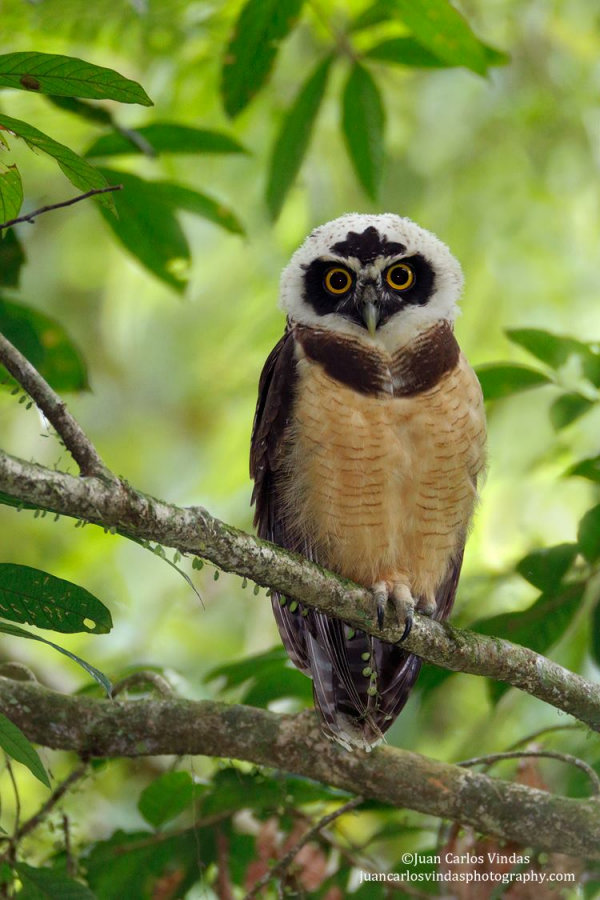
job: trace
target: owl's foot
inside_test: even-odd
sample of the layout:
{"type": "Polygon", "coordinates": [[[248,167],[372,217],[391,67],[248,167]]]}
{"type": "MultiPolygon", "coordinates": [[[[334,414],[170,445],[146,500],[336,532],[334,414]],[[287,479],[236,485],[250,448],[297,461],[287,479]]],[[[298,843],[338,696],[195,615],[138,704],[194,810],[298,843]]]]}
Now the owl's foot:
{"type": "Polygon", "coordinates": [[[410,633],[413,624],[415,611],[429,617],[433,616],[436,610],[436,602],[434,597],[422,596],[415,600],[406,581],[379,581],[372,588],[376,606],[378,627],[382,628],[384,623],[386,609],[388,602],[392,603],[398,624],[404,624],[404,630],[400,642],[404,641],[410,633]]]}
{"type": "Polygon", "coordinates": [[[404,624],[404,630],[400,642],[404,641],[410,633],[412,627],[416,605],[409,588],[404,582],[396,582],[380,581],[375,584],[372,589],[376,605],[378,626],[382,628],[384,623],[386,606],[391,601],[399,624],[404,624]]]}

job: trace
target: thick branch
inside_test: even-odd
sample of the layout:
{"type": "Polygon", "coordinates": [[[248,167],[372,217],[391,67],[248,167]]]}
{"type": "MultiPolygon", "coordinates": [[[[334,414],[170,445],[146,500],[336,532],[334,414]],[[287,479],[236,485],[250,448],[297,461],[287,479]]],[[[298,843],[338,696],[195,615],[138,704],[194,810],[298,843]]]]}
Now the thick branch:
{"type": "MultiPolygon", "coordinates": [[[[78,518],[208,559],[224,570],[248,577],[262,586],[274,588],[326,613],[385,640],[395,642],[400,640],[403,630],[392,624],[378,628],[371,592],[332,574],[298,556],[222,523],[200,507],[180,508],[140,493],[122,482],[112,483],[100,478],[76,478],[0,453],[0,491],[20,500],[57,513],[78,518]]],[[[596,731],[600,731],[600,687],[565,669],[535,652],[503,640],[453,628],[418,616],[404,646],[427,661],[451,670],[487,676],[506,682],[576,717],[596,731]]]]}
{"type": "Polygon", "coordinates": [[[132,757],[148,755],[206,755],[242,759],[305,776],[400,807],[404,807],[467,824],[487,834],[546,850],[600,859],[600,804],[595,800],[577,800],[554,796],[544,791],[493,778],[402,750],[381,746],[369,754],[362,751],[349,752],[325,738],[312,711],[293,716],[248,707],[204,701],[196,702],[174,698],[131,701],[93,700],[84,696],[65,696],[35,684],[0,678],[0,710],[14,721],[33,741],[50,747],[74,750],[86,757],[132,757]]]}
{"type": "Polygon", "coordinates": [[[0,361],[8,371],[20,384],[33,400],[58,433],[80,469],[82,475],[94,475],[111,477],[96,450],[77,422],[68,411],[65,404],[31,364],[7,338],[0,333],[0,361]]]}

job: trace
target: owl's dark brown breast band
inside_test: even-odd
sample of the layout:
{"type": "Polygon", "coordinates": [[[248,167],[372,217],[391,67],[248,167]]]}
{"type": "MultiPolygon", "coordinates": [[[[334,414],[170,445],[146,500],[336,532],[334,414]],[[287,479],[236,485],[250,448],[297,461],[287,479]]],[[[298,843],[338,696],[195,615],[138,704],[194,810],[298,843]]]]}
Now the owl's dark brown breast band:
{"type": "Polygon", "coordinates": [[[328,330],[299,325],[294,328],[295,337],[308,358],[322,366],[329,376],[362,394],[371,395],[406,397],[415,395],[433,388],[445,374],[453,369],[459,360],[460,350],[449,322],[443,321],[424,332],[409,346],[388,357],[380,351],[348,336],[337,334],[328,330]]]}

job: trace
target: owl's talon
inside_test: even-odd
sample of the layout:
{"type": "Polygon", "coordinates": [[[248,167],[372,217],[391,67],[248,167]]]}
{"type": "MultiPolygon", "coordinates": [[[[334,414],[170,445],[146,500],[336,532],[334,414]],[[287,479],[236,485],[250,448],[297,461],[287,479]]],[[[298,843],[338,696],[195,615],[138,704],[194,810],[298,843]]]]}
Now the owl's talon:
{"type": "Polygon", "coordinates": [[[377,622],[379,629],[383,628],[385,617],[385,610],[388,599],[388,591],[377,584],[373,589],[373,594],[376,605],[376,610],[377,622]]]}
{"type": "Polygon", "coordinates": [[[414,619],[413,618],[412,611],[408,611],[405,621],[405,625],[403,633],[399,641],[401,644],[408,637],[412,629],[414,619]]]}

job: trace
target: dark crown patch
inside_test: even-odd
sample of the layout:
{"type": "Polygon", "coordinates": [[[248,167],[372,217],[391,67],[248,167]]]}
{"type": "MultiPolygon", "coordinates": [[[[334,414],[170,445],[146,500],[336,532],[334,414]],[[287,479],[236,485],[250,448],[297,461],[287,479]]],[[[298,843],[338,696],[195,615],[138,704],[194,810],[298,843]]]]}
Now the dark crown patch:
{"type": "Polygon", "coordinates": [[[406,251],[406,246],[400,243],[388,241],[386,235],[381,235],[374,226],[370,226],[361,233],[349,231],[345,240],[332,245],[331,251],[345,258],[358,258],[363,265],[371,263],[378,257],[399,255],[406,251]]]}

